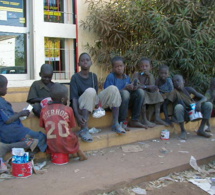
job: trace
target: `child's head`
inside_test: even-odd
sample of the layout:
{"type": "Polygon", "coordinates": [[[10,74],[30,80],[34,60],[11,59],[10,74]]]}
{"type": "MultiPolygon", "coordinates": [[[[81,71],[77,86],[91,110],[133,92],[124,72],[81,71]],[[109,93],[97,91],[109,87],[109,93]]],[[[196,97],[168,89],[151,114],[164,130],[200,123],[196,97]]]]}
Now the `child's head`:
{"type": "Polygon", "coordinates": [[[41,67],[40,73],[39,74],[43,83],[46,85],[47,85],[51,82],[53,74],[53,69],[52,65],[48,64],[43,64],[41,67]]]}
{"type": "Polygon", "coordinates": [[[81,67],[81,70],[89,70],[92,64],[91,58],[89,54],[87,53],[82,53],[81,55],[80,53],[78,65],[81,67]]]}
{"type": "Polygon", "coordinates": [[[151,69],[151,60],[148,58],[142,57],[144,58],[141,58],[138,62],[138,66],[141,72],[149,72],[151,69]]]}
{"type": "Polygon", "coordinates": [[[50,96],[54,102],[64,103],[62,104],[66,105],[67,104],[68,98],[68,91],[67,87],[62,84],[58,83],[54,83],[50,89],[50,96]]]}
{"type": "Polygon", "coordinates": [[[125,66],[125,62],[124,58],[123,58],[119,56],[116,56],[111,59],[112,69],[115,74],[119,75],[123,75],[124,73],[125,66]]]}
{"type": "Polygon", "coordinates": [[[7,84],[8,82],[6,77],[2,75],[0,75],[0,96],[3,96],[7,94],[7,84]]]}
{"type": "Polygon", "coordinates": [[[210,87],[212,90],[215,90],[215,78],[212,78],[211,80],[210,87]]]}
{"type": "Polygon", "coordinates": [[[169,67],[166,65],[161,65],[159,68],[159,75],[160,79],[165,80],[169,77],[169,67]]]}
{"type": "Polygon", "coordinates": [[[182,90],[184,87],[184,80],[182,75],[174,75],[172,81],[173,79],[173,84],[175,89],[182,90]]]}

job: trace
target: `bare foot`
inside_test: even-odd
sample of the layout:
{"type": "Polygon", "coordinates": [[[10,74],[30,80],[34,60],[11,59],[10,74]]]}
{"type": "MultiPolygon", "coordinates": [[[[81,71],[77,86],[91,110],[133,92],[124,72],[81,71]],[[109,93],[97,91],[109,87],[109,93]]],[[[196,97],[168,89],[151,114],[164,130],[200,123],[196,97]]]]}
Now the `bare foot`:
{"type": "Polygon", "coordinates": [[[77,153],[79,157],[79,161],[83,161],[88,159],[84,152],[83,151],[79,149],[79,151],[77,153]]]}
{"type": "Polygon", "coordinates": [[[142,123],[142,124],[148,126],[146,127],[152,128],[156,126],[156,124],[149,121],[145,121],[143,122],[142,123]]]}
{"type": "Polygon", "coordinates": [[[130,120],[132,121],[129,121],[128,125],[131,127],[135,127],[148,129],[146,128],[149,128],[138,121],[130,120]]]}
{"type": "Polygon", "coordinates": [[[185,140],[187,140],[187,132],[186,131],[182,131],[180,137],[180,139],[185,140]]]}
{"type": "Polygon", "coordinates": [[[155,123],[158,124],[167,126],[171,126],[170,125],[161,119],[155,119],[155,123]]]}
{"type": "Polygon", "coordinates": [[[82,156],[80,156],[79,159],[79,161],[83,161],[88,159],[86,155],[82,156]]]}
{"type": "Polygon", "coordinates": [[[207,133],[204,131],[202,131],[198,130],[197,133],[198,136],[202,136],[208,138],[210,138],[212,135],[208,133],[207,133]]]}
{"type": "Polygon", "coordinates": [[[79,154],[75,153],[71,155],[72,157],[73,158],[77,158],[79,156],[77,155],[79,154]]]}
{"type": "Polygon", "coordinates": [[[204,130],[206,132],[211,132],[211,130],[210,126],[205,125],[204,130]]]}

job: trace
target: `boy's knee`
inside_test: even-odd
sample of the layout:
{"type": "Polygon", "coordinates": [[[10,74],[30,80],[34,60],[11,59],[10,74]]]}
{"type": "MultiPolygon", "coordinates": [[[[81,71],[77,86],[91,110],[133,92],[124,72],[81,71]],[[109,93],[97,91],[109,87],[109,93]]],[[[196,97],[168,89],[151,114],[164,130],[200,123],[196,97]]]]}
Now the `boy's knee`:
{"type": "Polygon", "coordinates": [[[205,110],[205,109],[210,110],[212,111],[213,107],[213,104],[210,102],[204,102],[202,105],[202,109],[205,110]]]}
{"type": "Polygon", "coordinates": [[[85,93],[90,97],[96,96],[96,94],[97,94],[95,89],[93,88],[90,88],[86,89],[84,93],[85,93]]]}
{"type": "Polygon", "coordinates": [[[184,112],[184,108],[181,104],[177,104],[174,109],[175,112],[184,112]]]}
{"type": "Polygon", "coordinates": [[[145,91],[141,89],[137,89],[136,92],[137,96],[141,98],[144,98],[145,91]]]}
{"type": "Polygon", "coordinates": [[[106,88],[107,92],[113,94],[117,94],[118,93],[119,95],[119,90],[116,86],[112,85],[106,88]]]}
{"type": "Polygon", "coordinates": [[[121,96],[123,101],[129,100],[130,98],[130,94],[127,90],[124,90],[120,91],[121,96]]]}
{"type": "Polygon", "coordinates": [[[176,115],[185,113],[184,112],[184,106],[180,105],[182,104],[177,104],[174,108],[174,114],[176,115]]]}

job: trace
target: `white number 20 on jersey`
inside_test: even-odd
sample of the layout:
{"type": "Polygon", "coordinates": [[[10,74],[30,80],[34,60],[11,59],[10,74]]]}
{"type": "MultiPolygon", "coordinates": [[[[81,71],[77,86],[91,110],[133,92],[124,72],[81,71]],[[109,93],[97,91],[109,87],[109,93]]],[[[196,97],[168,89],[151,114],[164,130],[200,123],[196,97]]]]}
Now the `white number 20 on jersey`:
{"type": "Polygon", "coordinates": [[[56,124],[52,121],[48,121],[45,126],[46,126],[46,129],[49,129],[47,133],[47,139],[53,139],[57,137],[56,134],[53,133],[56,128],[58,129],[59,136],[64,137],[68,137],[68,135],[70,135],[69,129],[68,127],[68,123],[66,121],[62,120],[61,119],[58,123],[58,124],[56,124]],[[64,130],[65,132],[62,131],[64,130]],[[55,126],[57,125],[57,127],[55,126]]]}

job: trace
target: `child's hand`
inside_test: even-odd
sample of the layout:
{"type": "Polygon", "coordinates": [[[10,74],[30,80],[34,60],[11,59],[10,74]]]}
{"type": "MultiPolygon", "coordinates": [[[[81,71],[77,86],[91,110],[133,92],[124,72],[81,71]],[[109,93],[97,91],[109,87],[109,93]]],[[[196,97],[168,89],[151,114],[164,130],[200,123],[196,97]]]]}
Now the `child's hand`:
{"type": "Polygon", "coordinates": [[[139,80],[136,78],[135,78],[132,84],[133,84],[133,90],[137,90],[139,87],[139,80]]]}
{"type": "Polygon", "coordinates": [[[128,84],[127,86],[126,84],[126,89],[129,90],[133,90],[134,88],[133,84],[128,84]]]}
{"type": "Polygon", "coordinates": [[[147,88],[148,89],[152,92],[158,91],[159,90],[157,86],[153,85],[148,85],[147,88]]]}
{"type": "Polygon", "coordinates": [[[145,71],[144,74],[148,76],[152,75],[151,74],[149,71],[145,71]]]}
{"type": "Polygon", "coordinates": [[[200,102],[196,102],[196,106],[195,111],[200,112],[201,110],[201,103],[200,102]]]}
{"type": "Polygon", "coordinates": [[[82,126],[85,125],[86,121],[87,123],[86,119],[84,119],[82,115],[78,115],[77,118],[77,120],[78,124],[82,126]]]}
{"type": "Polygon", "coordinates": [[[23,111],[19,112],[19,116],[22,117],[23,116],[27,116],[28,117],[30,113],[29,110],[21,110],[23,111]]]}

